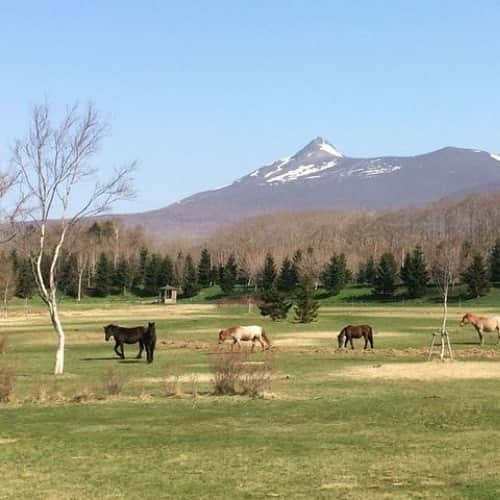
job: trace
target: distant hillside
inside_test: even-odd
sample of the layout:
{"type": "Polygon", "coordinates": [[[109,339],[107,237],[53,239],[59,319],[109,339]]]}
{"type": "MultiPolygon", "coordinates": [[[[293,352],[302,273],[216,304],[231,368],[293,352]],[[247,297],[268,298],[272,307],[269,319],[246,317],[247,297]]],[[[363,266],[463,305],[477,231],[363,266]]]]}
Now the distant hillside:
{"type": "Polygon", "coordinates": [[[321,138],[317,138],[293,155],[261,167],[223,188],[199,193],[157,210],[120,216],[128,224],[141,224],[151,231],[161,232],[163,236],[205,236],[221,225],[236,222],[250,216],[266,213],[293,211],[338,209],[343,210],[379,210],[421,205],[444,198],[458,198],[467,194],[500,189],[500,155],[477,150],[448,147],[430,153],[407,157],[388,156],[363,159],[344,156],[336,147],[321,138]]]}

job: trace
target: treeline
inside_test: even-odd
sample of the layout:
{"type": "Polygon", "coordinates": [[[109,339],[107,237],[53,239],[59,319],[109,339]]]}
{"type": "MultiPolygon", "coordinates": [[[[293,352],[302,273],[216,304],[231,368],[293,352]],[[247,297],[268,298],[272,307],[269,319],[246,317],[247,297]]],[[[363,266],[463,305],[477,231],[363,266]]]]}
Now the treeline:
{"type": "MultiPolygon", "coordinates": [[[[500,248],[496,240],[500,237],[500,193],[493,193],[457,201],[444,201],[419,208],[370,214],[333,212],[276,214],[251,218],[236,225],[221,228],[205,241],[164,241],[156,235],[147,235],[141,227],[128,228],[121,220],[95,220],[80,226],[72,236],[58,264],[58,291],[78,299],[86,295],[102,297],[115,294],[157,295],[159,287],[169,284],[180,288],[184,297],[193,297],[203,288],[218,284],[223,295],[230,296],[238,286],[253,294],[274,290],[295,297],[300,276],[309,278],[315,288],[322,286],[331,294],[338,294],[347,283],[356,282],[371,287],[375,296],[386,297],[393,295],[398,287],[404,286],[409,297],[422,296],[433,283],[433,267],[441,252],[443,241],[455,250],[453,255],[454,283],[466,283],[470,294],[476,296],[485,293],[491,284],[498,285],[500,281],[500,248]],[[269,255],[275,264],[275,282],[265,271],[269,255]]],[[[25,238],[4,244],[0,260],[0,286],[4,301],[10,296],[29,297],[35,293],[31,249],[36,244],[25,238]]],[[[41,265],[47,272],[48,260],[41,265]]],[[[50,230],[46,242],[50,246],[50,230]]]]}

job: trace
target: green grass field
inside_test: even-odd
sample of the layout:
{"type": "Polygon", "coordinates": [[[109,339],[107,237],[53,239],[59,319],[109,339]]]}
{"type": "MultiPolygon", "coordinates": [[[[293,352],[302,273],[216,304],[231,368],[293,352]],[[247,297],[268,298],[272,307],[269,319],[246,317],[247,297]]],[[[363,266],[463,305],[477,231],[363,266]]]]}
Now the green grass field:
{"type": "MultiPolygon", "coordinates": [[[[456,357],[454,362],[425,361],[432,332],[439,327],[440,307],[429,301],[380,304],[353,298],[366,296],[364,289],[351,289],[339,297],[324,299],[318,322],[308,325],[285,322],[273,323],[242,307],[216,307],[210,291],[200,298],[173,306],[154,306],[146,300],[117,299],[104,302],[90,298],[78,305],[65,298],[62,307],[67,334],[66,374],[56,380],[51,374],[55,355],[55,338],[42,307],[35,302],[27,315],[22,304],[14,305],[2,321],[1,335],[8,335],[8,349],[0,361],[16,369],[16,382],[12,402],[0,405],[0,498],[72,499],[207,498],[358,498],[500,498],[500,398],[500,351],[492,334],[487,338],[487,345],[480,350],[474,330],[457,327],[464,310],[493,312],[498,292],[476,303],[456,300],[450,311],[450,332],[456,357]],[[211,395],[210,362],[216,349],[217,330],[226,325],[263,323],[275,345],[272,355],[275,377],[265,397],[211,395]],[[135,360],[136,346],[126,346],[126,361],[118,360],[104,338],[102,326],[112,321],[127,325],[147,322],[155,319],[160,342],[153,365],[135,360]],[[363,352],[359,340],[354,352],[336,350],[336,334],[345,323],[372,323],[377,331],[374,352],[363,352]],[[121,395],[107,398],[103,380],[111,367],[127,379],[121,395]],[[166,398],[163,378],[172,374],[180,375],[182,395],[166,398]],[[95,395],[90,401],[79,403],[70,400],[85,387],[95,395]]],[[[253,353],[252,361],[260,362],[267,354],[253,353]]]]}

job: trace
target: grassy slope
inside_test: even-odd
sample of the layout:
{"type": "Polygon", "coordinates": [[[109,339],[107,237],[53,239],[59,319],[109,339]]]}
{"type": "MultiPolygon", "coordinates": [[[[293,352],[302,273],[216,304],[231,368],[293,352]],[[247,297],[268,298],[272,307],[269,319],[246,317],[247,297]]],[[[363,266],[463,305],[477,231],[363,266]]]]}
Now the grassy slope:
{"type": "MultiPolygon", "coordinates": [[[[106,370],[112,365],[129,378],[121,399],[86,403],[11,404],[0,407],[0,498],[266,498],[497,498],[500,494],[500,418],[497,380],[418,381],[414,380],[355,380],[342,377],[343,368],[405,361],[422,362],[416,352],[397,359],[386,349],[427,348],[430,334],[439,322],[439,308],[426,305],[354,303],[341,297],[325,299],[319,322],[304,326],[290,322],[272,323],[246,311],[245,307],[187,309],[184,315],[175,312],[183,308],[166,307],[159,312],[157,308],[133,302],[102,303],[91,299],[77,306],[68,302],[63,307],[68,334],[67,372],[56,384],[69,397],[85,384],[100,393],[106,370]],[[199,383],[200,398],[164,399],[159,379],[166,372],[207,373],[210,356],[206,349],[160,347],[153,366],[130,359],[120,363],[102,338],[102,325],[115,318],[129,325],[150,316],[156,319],[162,340],[213,343],[218,327],[234,323],[264,323],[274,341],[283,346],[274,356],[277,372],[288,377],[274,383],[275,400],[210,397],[207,383],[199,383]],[[378,332],[375,354],[338,354],[332,348],[333,336],[347,322],[372,322],[378,332]],[[150,395],[144,400],[136,398],[142,391],[150,395]],[[306,343],[313,338],[315,346],[306,343]]],[[[41,384],[51,388],[54,339],[44,316],[36,314],[38,307],[25,319],[21,305],[12,308],[19,316],[3,322],[11,347],[4,360],[17,368],[16,396],[24,399],[41,384]]],[[[457,304],[451,311],[451,334],[456,349],[476,350],[474,331],[457,328],[457,320],[463,307],[457,304]]],[[[493,338],[489,337],[487,350],[499,360],[493,338]]],[[[499,295],[495,291],[482,306],[492,306],[499,295]]],[[[134,345],[125,350],[130,357],[136,351],[134,345]]],[[[466,308],[478,307],[471,301],[466,308]]]]}

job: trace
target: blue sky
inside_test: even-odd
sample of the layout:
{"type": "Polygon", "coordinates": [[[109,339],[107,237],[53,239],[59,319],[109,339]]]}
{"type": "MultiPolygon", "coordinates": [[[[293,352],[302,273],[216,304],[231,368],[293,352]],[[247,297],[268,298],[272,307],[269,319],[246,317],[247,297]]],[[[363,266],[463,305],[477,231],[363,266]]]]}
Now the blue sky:
{"type": "Polygon", "coordinates": [[[295,152],[315,136],[323,135],[347,155],[417,154],[450,145],[500,152],[500,1],[367,1],[140,1],[0,1],[0,164],[9,160],[8,146],[15,137],[24,135],[31,106],[46,99],[57,109],[74,102],[92,100],[109,118],[113,130],[98,161],[103,175],[114,165],[137,157],[141,164],[136,176],[137,200],[118,205],[117,211],[140,211],[164,206],[194,192],[224,185],[267,162],[295,152]]]}

